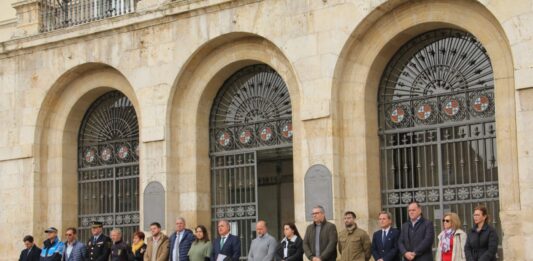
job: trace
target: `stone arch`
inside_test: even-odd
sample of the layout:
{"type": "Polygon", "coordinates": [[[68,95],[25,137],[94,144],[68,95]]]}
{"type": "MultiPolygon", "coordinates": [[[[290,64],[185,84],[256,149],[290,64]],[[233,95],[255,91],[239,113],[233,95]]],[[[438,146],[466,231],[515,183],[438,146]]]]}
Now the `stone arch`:
{"type": "MultiPolygon", "coordinates": [[[[502,212],[520,209],[518,185],[517,151],[513,63],[509,44],[506,35],[495,17],[482,5],[474,1],[458,1],[454,2],[437,0],[435,1],[390,1],[380,6],[365,18],[352,34],[341,53],[339,62],[336,67],[332,95],[334,104],[338,104],[334,114],[335,134],[342,141],[335,145],[342,155],[339,168],[345,181],[344,191],[360,191],[365,197],[352,197],[348,194],[344,195],[345,209],[355,209],[360,212],[364,223],[368,223],[372,231],[370,220],[374,219],[381,206],[380,185],[377,98],[380,78],[389,60],[404,43],[421,33],[441,28],[457,28],[473,34],[487,50],[493,64],[495,83],[497,139],[500,171],[509,175],[509,179],[500,179],[500,203],[502,212]]],[[[502,221],[505,235],[505,219],[502,215],[502,221]]],[[[506,259],[510,256],[506,252],[506,259]]]]}
{"type": "Polygon", "coordinates": [[[139,104],[132,86],[124,76],[116,69],[104,64],[94,63],[87,63],[72,68],[59,77],[51,87],[43,101],[37,120],[37,131],[35,135],[35,170],[34,174],[35,186],[35,197],[40,198],[41,205],[36,207],[34,213],[35,219],[43,221],[35,224],[34,230],[41,231],[45,225],[54,225],[60,230],[70,226],[76,227],[78,223],[77,216],[78,208],[77,177],[78,133],[83,118],[90,105],[103,94],[113,90],[117,90],[123,93],[132,103],[136,111],[139,124],[141,121],[139,104]]]}
{"type": "MultiPolygon", "coordinates": [[[[216,38],[206,43],[195,52],[178,75],[169,103],[169,130],[170,138],[168,143],[167,184],[167,220],[173,220],[173,213],[179,213],[195,224],[210,224],[210,172],[209,149],[209,121],[212,104],[219,89],[230,76],[245,66],[260,63],[266,64],[275,70],[284,80],[288,88],[292,103],[293,119],[293,128],[296,134],[293,141],[294,162],[299,163],[302,156],[301,152],[302,127],[299,121],[300,115],[300,90],[298,81],[290,63],[280,50],[271,42],[261,37],[245,33],[230,33],[216,38]]],[[[303,187],[294,186],[295,202],[303,202],[303,187]]],[[[303,178],[301,166],[294,164],[295,184],[303,178]]],[[[295,213],[304,213],[304,204],[297,203],[295,213]]],[[[297,220],[304,221],[304,215],[297,216],[297,220]]]]}

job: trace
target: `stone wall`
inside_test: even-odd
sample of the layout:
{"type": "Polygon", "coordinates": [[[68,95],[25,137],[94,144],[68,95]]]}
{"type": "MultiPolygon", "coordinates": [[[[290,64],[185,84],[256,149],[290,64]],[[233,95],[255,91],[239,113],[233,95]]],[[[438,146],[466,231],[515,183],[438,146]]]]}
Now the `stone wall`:
{"type": "Polygon", "coordinates": [[[487,49],[493,63],[495,79],[498,163],[500,175],[500,198],[505,260],[533,260],[527,243],[533,244],[533,223],[528,218],[533,211],[533,179],[530,174],[533,170],[530,152],[533,142],[528,133],[533,130],[531,105],[533,81],[532,66],[533,7],[531,1],[485,1],[324,0],[320,1],[284,0],[147,1],[141,12],[47,33],[28,33],[23,37],[3,42],[0,46],[0,119],[4,127],[0,129],[0,175],[5,182],[0,183],[0,194],[4,199],[0,204],[0,227],[9,239],[0,245],[1,260],[14,260],[22,246],[20,239],[26,234],[34,234],[40,242],[45,227],[52,225],[62,229],[76,224],[77,208],[76,176],[77,134],[84,112],[97,97],[112,89],[120,90],[132,101],[138,114],[141,146],[141,192],[150,181],[159,181],[166,190],[166,227],[171,228],[176,215],[186,216],[189,226],[210,223],[209,187],[208,122],[211,105],[218,89],[231,74],[248,64],[265,63],[275,69],[287,83],[293,107],[295,217],[301,232],[305,228],[304,173],[313,164],[325,164],[333,174],[334,221],[341,226],[341,215],[346,210],[355,210],[359,225],[370,232],[376,228],[375,215],[380,208],[379,177],[379,146],[377,138],[377,83],[388,60],[403,43],[421,32],[444,27],[460,28],[474,34],[487,49]]]}

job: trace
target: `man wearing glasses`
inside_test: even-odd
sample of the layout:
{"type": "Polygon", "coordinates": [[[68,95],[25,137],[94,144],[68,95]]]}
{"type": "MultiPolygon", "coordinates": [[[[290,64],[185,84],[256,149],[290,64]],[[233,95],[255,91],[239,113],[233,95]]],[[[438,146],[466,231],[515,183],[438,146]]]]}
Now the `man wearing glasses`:
{"type": "Polygon", "coordinates": [[[413,261],[433,261],[432,247],[434,239],[434,230],[432,222],[422,217],[422,210],[420,204],[417,202],[413,202],[408,205],[408,210],[409,220],[402,225],[400,237],[398,243],[398,247],[401,254],[406,260],[413,261]]]}
{"type": "Polygon", "coordinates": [[[70,227],[66,229],[65,236],[66,240],[65,245],[66,247],[63,254],[63,261],[83,261],[86,253],[86,249],[85,245],[77,240],[77,231],[74,227],[70,227]]]}
{"type": "Polygon", "coordinates": [[[323,207],[318,205],[312,209],[312,214],[313,223],[308,226],[305,235],[303,242],[304,253],[310,261],[335,261],[337,256],[337,242],[338,240],[336,226],[326,220],[325,211],[323,207]]]}

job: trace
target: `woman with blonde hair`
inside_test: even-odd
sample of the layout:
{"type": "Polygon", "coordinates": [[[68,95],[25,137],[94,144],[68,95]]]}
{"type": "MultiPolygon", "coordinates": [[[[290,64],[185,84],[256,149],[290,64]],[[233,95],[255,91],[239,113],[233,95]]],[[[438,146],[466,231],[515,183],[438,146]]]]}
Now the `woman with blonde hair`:
{"type": "Polygon", "coordinates": [[[445,214],[443,220],[443,230],[438,236],[438,243],[435,260],[438,261],[462,261],[466,260],[465,251],[465,245],[467,241],[467,236],[465,232],[461,228],[461,221],[459,217],[456,213],[451,212],[445,214]]]}

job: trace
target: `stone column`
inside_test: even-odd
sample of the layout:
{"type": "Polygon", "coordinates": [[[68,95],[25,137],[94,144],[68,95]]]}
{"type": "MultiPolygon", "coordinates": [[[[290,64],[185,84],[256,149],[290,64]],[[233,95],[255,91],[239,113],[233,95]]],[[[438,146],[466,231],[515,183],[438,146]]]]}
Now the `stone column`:
{"type": "Polygon", "coordinates": [[[41,4],[39,0],[20,0],[12,4],[12,7],[16,9],[17,23],[17,27],[12,37],[13,38],[25,37],[26,36],[38,34],[40,30],[42,24],[41,13],[41,4]]]}

